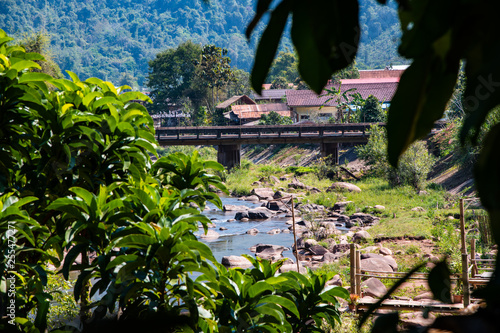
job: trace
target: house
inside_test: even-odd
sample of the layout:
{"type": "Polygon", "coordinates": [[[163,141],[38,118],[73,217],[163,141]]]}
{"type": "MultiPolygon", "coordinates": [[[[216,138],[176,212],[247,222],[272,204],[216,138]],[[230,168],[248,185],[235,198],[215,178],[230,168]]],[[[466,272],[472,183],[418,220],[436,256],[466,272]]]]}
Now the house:
{"type": "Polygon", "coordinates": [[[231,111],[224,114],[224,117],[229,120],[231,124],[240,125],[246,124],[252,122],[259,120],[263,114],[268,114],[272,111],[276,112],[280,115],[294,118],[289,108],[286,104],[282,103],[271,103],[269,104],[261,104],[239,105],[234,105],[231,107],[231,111]]]}
{"type": "MultiPolygon", "coordinates": [[[[325,91],[319,95],[310,90],[288,90],[286,93],[287,103],[290,108],[296,115],[296,121],[311,120],[318,122],[323,122],[332,117],[337,118],[337,107],[338,105],[336,96],[327,95],[325,91]]],[[[359,93],[364,100],[371,95],[375,96],[382,104],[383,109],[388,107],[396,91],[399,81],[399,76],[394,77],[369,78],[359,79],[347,79],[341,80],[341,84],[334,84],[326,87],[331,88],[339,89],[343,92],[353,89],[352,93],[359,93]]],[[[354,100],[349,93],[348,95],[350,101],[354,100]]]]}
{"type": "MultiPolygon", "coordinates": [[[[256,102],[252,99],[246,95],[243,95],[239,96],[234,96],[219,104],[214,108],[219,109],[228,109],[233,105],[249,105],[256,104],[256,102]]],[[[228,111],[230,110],[225,110],[228,111]]]]}

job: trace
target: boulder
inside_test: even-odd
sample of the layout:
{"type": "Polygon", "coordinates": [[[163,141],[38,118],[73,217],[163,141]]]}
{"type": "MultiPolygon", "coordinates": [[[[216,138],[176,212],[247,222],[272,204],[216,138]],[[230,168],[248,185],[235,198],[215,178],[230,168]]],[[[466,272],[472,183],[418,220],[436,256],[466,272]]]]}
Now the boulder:
{"type": "Polygon", "coordinates": [[[252,266],[251,262],[246,258],[241,256],[236,256],[232,255],[230,256],[226,256],[222,257],[222,261],[221,262],[224,266],[229,267],[234,267],[247,268],[252,266]]]}
{"type": "Polygon", "coordinates": [[[383,283],[378,279],[373,277],[368,279],[361,284],[364,295],[365,294],[368,296],[379,298],[386,294],[387,290],[387,289],[383,283]]]}
{"type": "Polygon", "coordinates": [[[257,245],[255,255],[263,259],[275,261],[279,260],[283,258],[282,253],[286,248],[282,246],[265,244],[261,245],[257,245]]]}
{"type": "Polygon", "coordinates": [[[356,232],[353,236],[353,242],[367,241],[367,240],[372,238],[370,234],[366,231],[364,230],[356,232]]]}
{"type": "Polygon", "coordinates": [[[362,270],[366,270],[382,272],[392,272],[394,271],[390,265],[385,261],[381,259],[375,258],[367,258],[369,259],[364,259],[360,261],[360,265],[362,270]]]}
{"type": "Polygon", "coordinates": [[[273,198],[275,199],[286,198],[294,197],[294,198],[298,195],[296,194],[290,193],[279,190],[273,194],[273,198]]]}
{"type": "Polygon", "coordinates": [[[237,220],[242,220],[243,218],[247,218],[252,220],[255,219],[267,219],[271,217],[272,215],[271,211],[266,208],[262,207],[258,207],[260,208],[257,208],[241,212],[237,212],[235,216],[236,221],[237,220]]]}
{"type": "Polygon", "coordinates": [[[331,251],[333,253],[343,253],[350,249],[350,245],[347,243],[345,244],[337,244],[332,246],[331,251]]]}
{"type": "Polygon", "coordinates": [[[259,233],[258,229],[254,228],[249,230],[246,232],[246,234],[255,235],[259,233]]]}
{"type": "Polygon", "coordinates": [[[336,274],[333,278],[326,283],[326,285],[330,285],[342,287],[342,282],[341,278],[339,274],[336,274]]]}
{"type": "Polygon", "coordinates": [[[312,188],[308,188],[308,190],[310,194],[315,194],[323,192],[319,189],[315,187],[310,187],[312,188]]]}
{"type": "Polygon", "coordinates": [[[341,223],[345,223],[349,221],[351,219],[348,216],[344,215],[339,215],[337,218],[337,222],[341,223]]]}
{"type": "Polygon", "coordinates": [[[287,206],[282,203],[278,201],[268,201],[265,207],[270,210],[275,211],[287,211],[287,206]]]}
{"type": "Polygon", "coordinates": [[[278,177],[271,175],[269,178],[270,181],[275,184],[280,183],[280,179],[279,181],[278,177]]]}
{"type": "Polygon", "coordinates": [[[205,233],[207,234],[202,234],[201,233],[200,238],[207,240],[214,240],[220,237],[219,233],[213,230],[209,230],[205,233]]]}
{"type": "Polygon", "coordinates": [[[269,234],[280,234],[281,232],[282,231],[278,228],[270,230],[266,233],[269,234]]]}
{"type": "Polygon", "coordinates": [[[353,184],[345,182],[335,182],[326,190],[327,192],[338,191],[345,191],[361,193],[361,189],[357,186],[353,184]]]}
{"type": "Polygon", "coordinates": [[[361,226],[361,228],[364,224],[361,219],[357,218],[353,219],[350,219],[344,223],[346,228],[350,228],[358,226],[361,226]]]}
{"type": "Polygon", "coordinates": [[[327,249],[320,245],[314,245],[312,246],[311,246],[307,249],[314,255],[319,255],[323,256],[325,254],[330,252],[327,249]]]}
{"type": "MultiPolygon", "coordinates": [[[[297,271],[297,265],[295,264],[285,264],[281,266],[279,270],[280,273],[284,273],[290,271],[297,271]]],[[[299,271],[304,274],[307,273],[307,269],[301,265],[299,263],[299,271]]]]}
{"type": "Polygon", "coordinates": [[[255,195],[251,195],[245,198],[246,201],[257,202],[259,201],[259,197],[255,195]]]}
{"type": "Polygon", "coordinates": [[[351,220],[356,219],[358,219],[362,221],[363,225],[372,225],[379,221],[379,218],[375,216],[369,214],[363,213],[355,213],[350,216],[350,218],[351,220]]]}
{"type": "Polygon", "coordinates": [[[387,263],[391,267],[393,271],[397,271],[398,266],[395,260],[390,256],[384,256],[379,254],[371,253],[362,253],[361,255],[361,259],[378,259],[382,260],[387,263]]]}
{"type": "Polygon", "coordinates": [[[313,246],[318,245],[318,242],[314,239],[306,239],[304,243],[305,243],[305,247],[308,248],[312,247],[313,246]]]}
{"type": "Polygon", "coordinates": [[[219,230],[223,231],[228,230],[226,227],[220,227],[219,230]]]}
{"type": "Polygon", "coordinates": [[[348,205],[354,202],[352,201],[345,201],[341,202],[338,202],[334,204],[333,209],[335,212],[344,213],[346,210],[347,205],[348,205]]]}
{"type": "Polygon", "coordinates": [[[326,263],[332,263],[340,257],[330,252],[326,252],[322,257],[320,261],[326,263]]]}
{"type": "Polygon", "coordinates": [[[379,253],[385,256],[390,256],[392,255],[392,251],[390,249],[383,247],[382,246],[379,250],[379,253]]]}
{"type": "Polygon", "coordinates": [[[307,187],[306,185],[299,181],[295,179],[290,183],[288,185],[289,188],[300,189],[306,189],[307,187]]]}
{"type": "Polygon", "coordinates": [[[422,207],[418,206],[413,208],[412,207],[411,211],[420,212],[426,212],[426,210],[422,207]]]}
{"type": "Polygon", "coordinates": [[[256,196],[261,200],[266,200],[271,197],[272,198],[274,194],[274,191],[270,188],[256,188],[251,191],[251,195],[255,195],[256,196]]]}
{"type": "Polygon", "coordinates": [[[385,206],[379,205],[375,205],[374,208],[376,211],[381,211],[385,210],[385,206]]]}
{"type": "Polygon", "coordinates": [[[249,209],[248,207],[241,205],[224,205],[223,207],[223,211],[245,211],[249,209]]]}

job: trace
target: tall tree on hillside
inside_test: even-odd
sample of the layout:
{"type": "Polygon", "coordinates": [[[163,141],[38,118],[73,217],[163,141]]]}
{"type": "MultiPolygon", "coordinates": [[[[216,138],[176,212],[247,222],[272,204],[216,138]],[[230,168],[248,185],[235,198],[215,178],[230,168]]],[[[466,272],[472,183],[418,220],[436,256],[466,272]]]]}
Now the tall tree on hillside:
{"type": "Polygon", "coordinates": [[[219,89],[225,87],[229,82],[234,81],[235,77],[230,65],[231,60],[227,55],[227,49],[221,48],[214,45],[206,45],[203,47],[201,60],[199,67],[200,78],[204,81],[211,90],[212,98],[212,104],[209,108],[213,109],[219,100],[219,89]]]}
{"type": "Polygon", "coordinates": [[[193,84],[194,80],[197,76],[197,64],[201,61],[202,50],[200,46],[190,41],[181,44],[176,48],[169,49],[156,55],[155,59],[149,62],[150,73],[149,71],[147,86],[151,89],[150,96],[153,101],[153,105],[150,110],[154,113],[162,111],[169,111],[173,105],[177,104],[182,97],[189,97],[196,109],[203,97],[203,92],[193,88],[193,84]]]}
{"type": "Polygon", "coordinates": [[[273,82],[279,77],[285,78],[288,83],[293,83],[299,78],[299,74],[297,68],[297,59],[296,55],[288,50],[284,51],[281,51],[278,55],[270,69],[268,77],[267,82],[273,82]]]}

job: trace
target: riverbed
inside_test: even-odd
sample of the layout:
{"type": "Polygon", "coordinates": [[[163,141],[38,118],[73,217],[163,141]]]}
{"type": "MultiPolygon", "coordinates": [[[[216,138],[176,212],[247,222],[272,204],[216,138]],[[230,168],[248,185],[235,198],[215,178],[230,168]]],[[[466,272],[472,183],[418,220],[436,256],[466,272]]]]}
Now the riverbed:
{"type": "MultiPolygon", "coordinates": [[[[273,229],[285,230],[290,226],[285,223],[291,217],[285,217],[285,214],[277,215],[265,220],[251,220],[247,222],[242,222],[237,220],[230,222],[227,221],[235,218],[236,211],[231,211],[225,212],[218,209],[212,204],[208,204],[209,209],[203,212],[216,226],[213,230],[220,234],[219,238],[215,240],[209,240],[199,239],[209,246],[218,262],[220,262],[223,256],[247,254],[254,256],[254,253],[250,252],[250,247],[260,243],[267,244],[280,245],[289,248],[282,253],[284,257],[295,259],[291,250],[293,243],[293,233],[266,234],[273,229]],[[260,231],[255,235],[246,234],[247,231],[254,228],[260,231]],[[222,227],[227,228],[227,230],[218,230],[222,227]]],[[[221,197],[223,205],[236,205],[249,207],[250,209],[259,207],[263,204],[260,202],[241,201],[236,198],[228,197],[221,197]]]]}

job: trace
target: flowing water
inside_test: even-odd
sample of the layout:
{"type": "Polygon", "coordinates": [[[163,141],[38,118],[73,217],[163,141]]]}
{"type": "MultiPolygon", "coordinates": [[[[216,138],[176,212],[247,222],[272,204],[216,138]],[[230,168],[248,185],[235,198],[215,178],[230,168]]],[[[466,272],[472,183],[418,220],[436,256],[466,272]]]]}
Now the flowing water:
{"type": "MultiPolygon", "coordinates": [[[[289,248],[283,252],[283,256],[294,259],[291,248],[293,244],[293,233],[266,234],[273,229],[278,229],[283,230],[289,227],[285,222],[291,218],[285,216],[285,214],[274,216],[266,220],[251,220],[247,222],[236,221],[228,222],[228,220],[234,219],[237,211],[232,211],[224,212],[218,209],[214,205],[208,204],[210,209],[203,212],[216,226],[215,231],[221,235],[217,240],[209,240],[199,239],[209,246],[218,262],[220,262],[223,256],[247,254],[254,255],[250,250],[250,247],[260,243],[265,244],[280,245],[289,248]],[[255,235],[246,234],[245,232],[253,228],[259,229],[259,233],[255,235]],[[219,230],[220,227],[224,227],[228,230],[219,230]]],[[[262,203],[256,203],[245,201],[240,201],[236,198],[226,197],[221,197],[223,205],[236,205],[249,207],[250,209],[260,207],[262,203]]]]}

